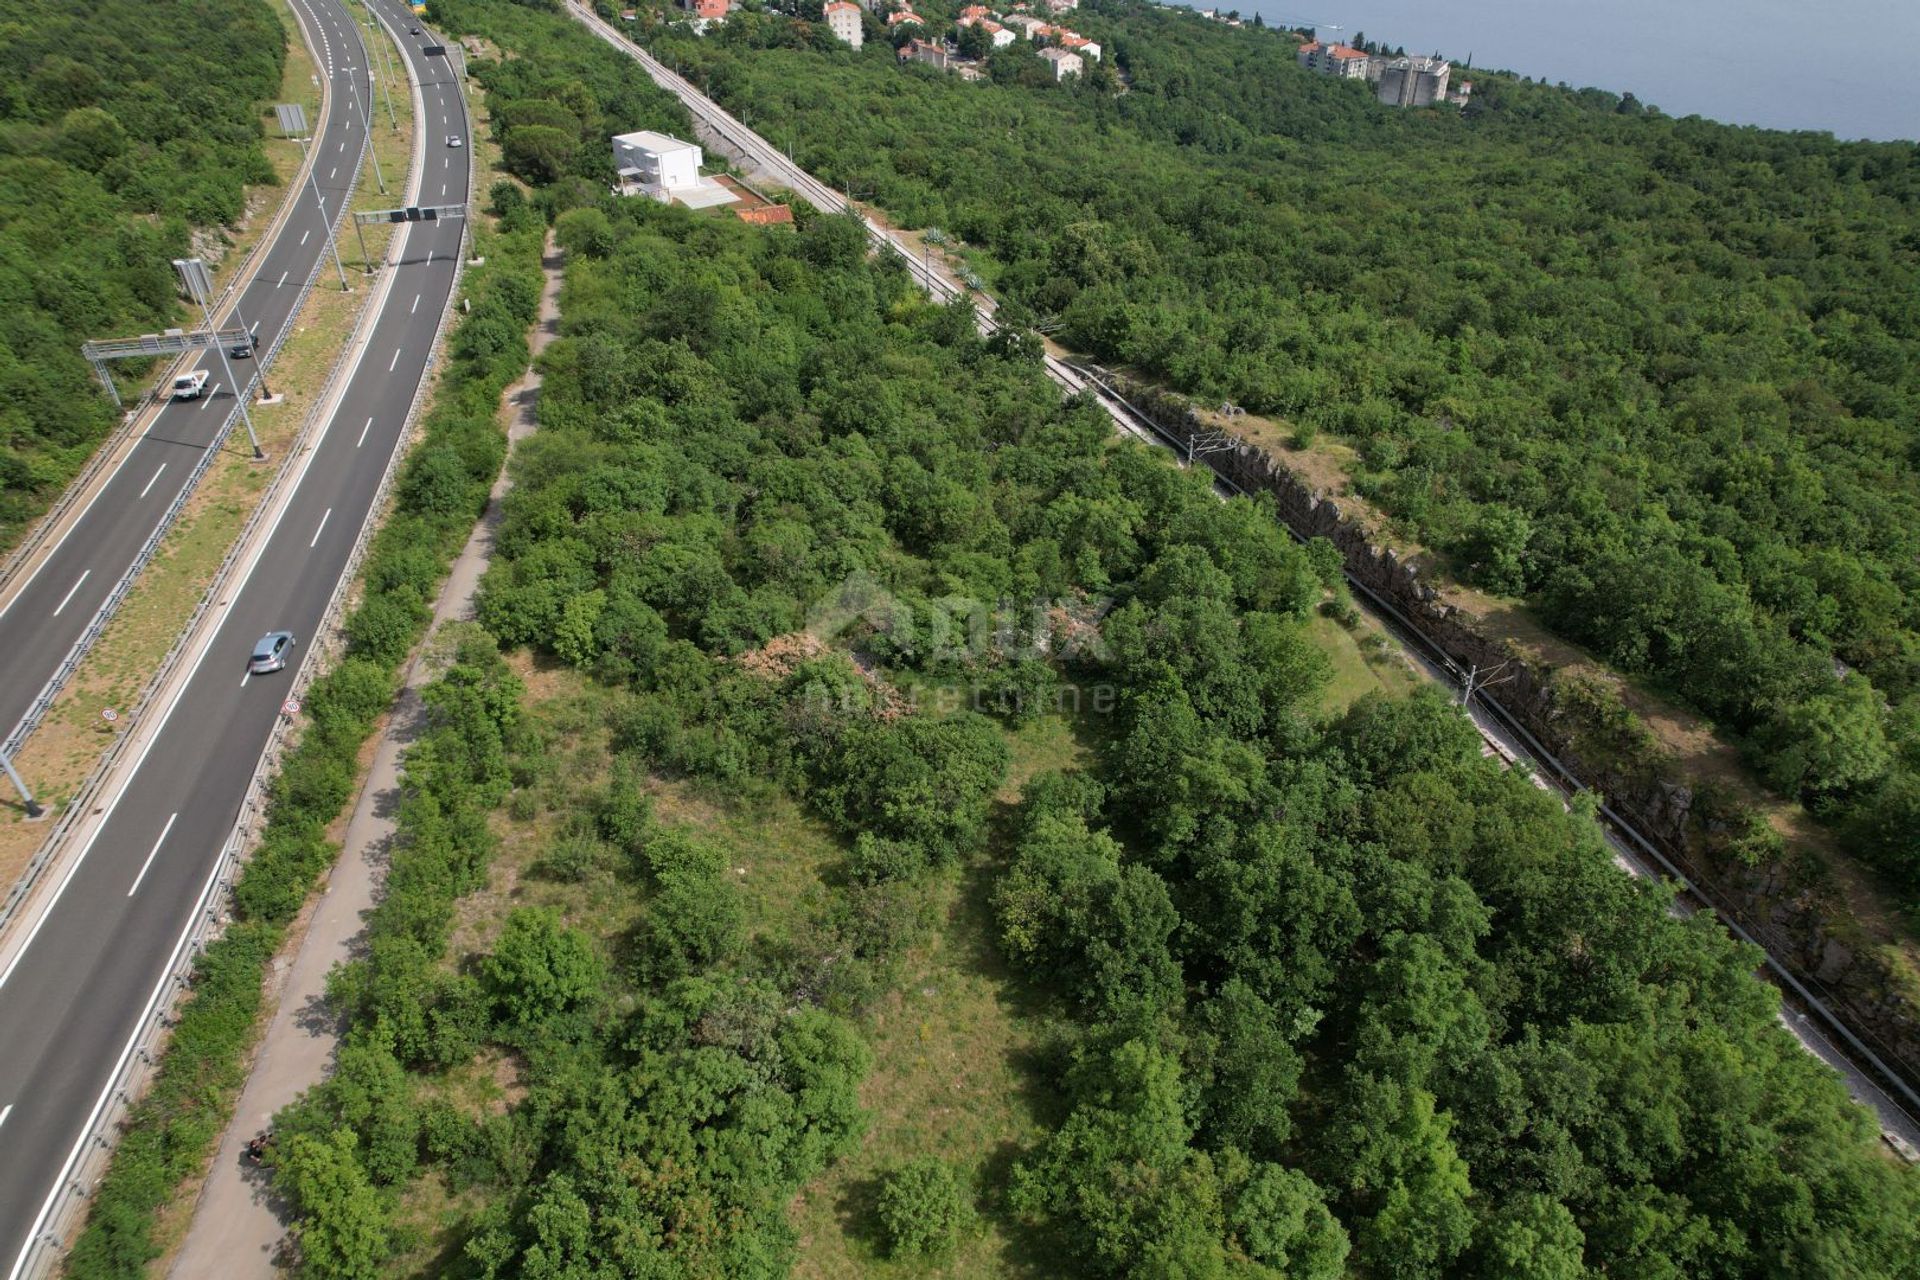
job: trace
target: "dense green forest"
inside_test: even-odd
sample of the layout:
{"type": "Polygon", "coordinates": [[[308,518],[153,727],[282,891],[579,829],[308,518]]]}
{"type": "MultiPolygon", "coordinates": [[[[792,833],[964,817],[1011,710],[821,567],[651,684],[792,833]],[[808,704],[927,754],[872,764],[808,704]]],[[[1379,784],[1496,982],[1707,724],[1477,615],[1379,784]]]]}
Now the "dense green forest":
{"type": "Polygon", "coordinates": [[[111,408],[78,352],[82,340],[150,331],[175,319],[179,309],[170,261],[189,252],[189,230],[230,224],[243,213],[244,185],[274,180],[260,144],[259,109],[279,88],[286,41],[275,12],[262,0],[11,0],[0,13],[0,547],[8,546],[85,461],[112,421],[111,408]]]}
{"type": "Polygon", "coordinates": [[[1920,605],[1920,497],[1913,430],[1920,405],[1920,156],[1912,144],[1866,144],[1667,118],[1599,90],[1574,92],[1478,71],[1470,107],[1401,112],[1375,104],[1364,84],[1332,81],[1297,68],[1286,33],[1226,26],[1124,0],[1089,0],[1072,21],[1104,44],[1126,83],[1028,87],[1031,53],[996,56],[989,84],[896,64],[884,45],[855,53],[785,16],[740,14],[704,41],[662,27],[648,39],[827,182],[864,193],[906,225],[934,225],[962,238],[1011,314],[1057,319],[1064,342],[1201,396],[1291,418],[1303,440],[1331,432],[1359,449],[1355,485],[1474,583],[1529,600],[1549,624],[1623,670],[1648,676],[1734,733],[1774,785],[1852,823],[1860,844],[1920,896],[1920,605]]]}
{"type": "MultiPolygon", "coordinates": [[[[1480,756],[1472,728],[1439,696],[1363,701],[1329,722],[1314,697],[1326,673],[1304,625],[1332,578],[1324,548],[1296,548],[1260,504],[1217,502],[1198,475],[1113,435],[1097,406],[1059,400],[1025,340],[980,340],[965,309],[928,304],[894,263],[870,261],[855,221],[804,211],[796,233],[602,195],[574,179],[596,156],[534,195],[494,193],[512,221],[546,209],[570,254],[561,337],[545,354],[540,432],[523,443],[474,632],[461,636],[410,761],[391,873],[366,952],[332,987],[354,1027],[335,1076],[280,1118],[278,1163],[308,1275],[381,1276],[400,1252],[440,1276],[780,1276],[796,1255],[785,1210],[797,1190],[859,1137],[864,1020],[931,921],[919,906],[929,879],[991,847],[999,938],[1059,1031],[1036,1073],[1059,1102],[1049,1133],[997,1174],[918,1161],[889,1177],[876,1213],[896,1255],[938,1252],[978,1212],[1020,1222],[1043,1273],[1100,1276],[1914,1276],[1920,1253],[1920,1178],[1880,1154],[1871,1120],[1781,1028],[1753,952],[1614,869],[1591,821],[1480,756]],[[837,839],[838,856],[777,933],[748,931],[742,890],[715,840],[653,811],[653,782],[802,804],[837,839]],[[584,782],[570,779],[495,645],[530,646],[592,678],[595,696],[575,715],[607,744],[584,782]],[[478,931],[459,899],[483,887],[503,828],[535,821],[547,834],[535,879],[580,887],[575,915],[497,899],[498,927],[478,931]],[[1006,730],[1075,703],[1091,765],[1034,779],[1015,810],[993,799],[1009,767],[1006,730]],[[513,1092],[476,1103],[473,1081],[506,1077],[513,1092]]],[[[468,0],[464,21],[503,30],[499,5],[468,0]]],[[[537,77],[520,58],[487,75],[537,77]]]]}

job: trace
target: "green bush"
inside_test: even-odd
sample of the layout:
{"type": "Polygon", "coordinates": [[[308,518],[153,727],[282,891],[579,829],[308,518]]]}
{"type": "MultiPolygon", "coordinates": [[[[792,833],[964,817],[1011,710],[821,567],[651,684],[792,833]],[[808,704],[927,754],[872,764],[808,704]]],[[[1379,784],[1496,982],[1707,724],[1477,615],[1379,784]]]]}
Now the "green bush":
{"type": "Polygon", "coordinates": [[[936,1259],[951,1252],[974,1216],[960,1179],[946,1163],[933,1157],[920,1157],[892,1171],[885,1177],[876,1205],[889,1257],[936,1259]]]}

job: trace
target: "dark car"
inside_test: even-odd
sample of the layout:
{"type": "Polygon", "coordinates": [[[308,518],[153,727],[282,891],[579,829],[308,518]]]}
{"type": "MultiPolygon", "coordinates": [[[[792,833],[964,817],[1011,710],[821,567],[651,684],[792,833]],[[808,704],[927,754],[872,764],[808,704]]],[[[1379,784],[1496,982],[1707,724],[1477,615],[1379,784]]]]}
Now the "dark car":
{"type": "Polygon", "coordinates": [[[228,354],[231,359],[245,359],[251,357],[254,351],[254,343],[252,337],[247,337],[229,347],[228,354]]]}
{"type": "Polygon", "coordinates": [[[418,26],[414,26],[409,29],[409,34],[416,36],[422,35],[422,29],[418,26]]]}
{"type": "Polygon", "coordinates": [[[297,643],[293,633],[286,631],[275,631],[265,635],[256,643],[250,656],[248,669],[251,674],[262,674],[279,671],[285,668],[297,643]]]}

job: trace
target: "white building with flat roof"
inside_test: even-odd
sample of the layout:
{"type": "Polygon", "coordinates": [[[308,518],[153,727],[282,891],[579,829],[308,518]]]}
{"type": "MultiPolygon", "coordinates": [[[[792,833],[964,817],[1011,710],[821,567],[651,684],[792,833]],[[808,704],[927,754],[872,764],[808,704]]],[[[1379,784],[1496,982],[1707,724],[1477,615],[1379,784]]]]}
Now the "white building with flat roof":
{"type": "Polygon", "coordinates": [[[692,187],[698,183],[702,152],[698,145],[652,131],[639,131],[615,136],[611,139],[615,164],[623,188],[638,187],[659,198],[669,198],[675,188],[692,187]]]}

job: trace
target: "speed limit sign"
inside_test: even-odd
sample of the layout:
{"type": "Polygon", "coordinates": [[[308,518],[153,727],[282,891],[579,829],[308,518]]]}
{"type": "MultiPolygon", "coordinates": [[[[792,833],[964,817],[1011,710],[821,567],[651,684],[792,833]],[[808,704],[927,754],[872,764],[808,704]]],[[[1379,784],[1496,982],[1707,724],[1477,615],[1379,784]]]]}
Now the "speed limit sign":
{"type": "Polygon", "coordinates": [[[104,721],[109,724],[116,722],[118,718],[118,712],[114,707],[104,708],[101,714],[104,721]]]}
{"type": "Polygon", "coordinates": [[[301,708],[301,704],[297,698],[289,698],[282,705],[281,709],[284,715],[291,717],[296,716],[301,708]]]}

